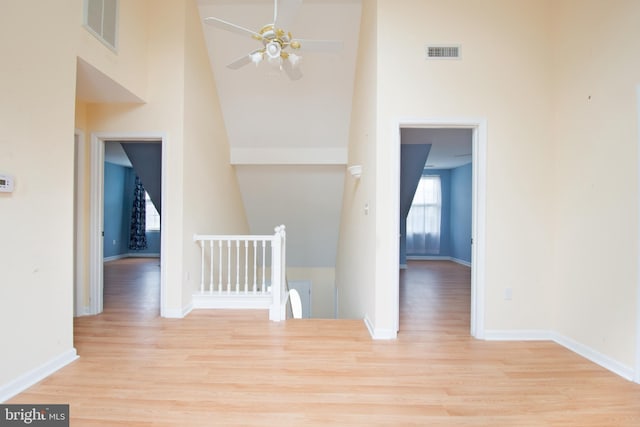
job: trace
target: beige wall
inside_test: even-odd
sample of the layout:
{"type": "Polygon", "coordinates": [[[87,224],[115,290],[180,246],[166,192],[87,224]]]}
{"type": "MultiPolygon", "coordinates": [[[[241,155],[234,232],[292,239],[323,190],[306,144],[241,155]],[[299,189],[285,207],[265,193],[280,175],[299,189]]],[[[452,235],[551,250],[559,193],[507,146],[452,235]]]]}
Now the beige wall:
{"type": "Polygon", "coordinates": [[[228,145],[217,96],[205,48],[195,2],[179,2],[164,0],[154,2],[148,13],[153,24],[149,27],[147,59],[148,57],[147,103],[143,105],[94,104],[89,107],[90,127],[92,132],[125,132],[162,133],[166,136],[164,182],[163,232],[165,236],[166,277],[165,308],[174,315],[189,308],[192,291],[196,288],[200,266],[198,247],[193,241],[194,233],[248,233],[248,227],[235,175],[229,163],[228,145]]]}
{"type": "Polygon", "coordinates": [[[166,309],[173,313],[181,313],[183,306],[182,283],[183,273],[183,240],[184,202],[183,198],[184,114],[184,59],[185,7],[182,3],[169,0],[157,0],[148,12],[148,18],[155,23],[148,28],[147,100],[147,104],[89,104],[88,109],[88,135],[95,132],[102,133],[127,133],[164,134],[164,185],[163,233],[166,245],[163,253],[169,261],[165,261],[166,283],[171,285],[166,287],[164,296],[166,309]]]}
{"type": "Polygon", "coordinates": [[[345,181],[336,266],[336,284],[338,296],[338,313],[340,318],[366,318],[375,323],[375,287],[376,215],[376,167],[375,146],[376,142],[377,64],[376,0],[363,2],[355,83],[348,153],[349,165],[359,164],[363,166],[361,179],[356,180],[347,174],[345,181]],[[369,204],[369,213],[365,216],[364,207],[369,204]]]}
{"type": "MultiPolygon", "coordinates": [[[[346,184],[337,281],[341,294],[341,316],[370,316],[375,329],[390,330],[394,324],[393,286],[398,274],[391,262],[397,230],[389,227],[396,210],[392,155],[397,122],[408,119],[485,119],[488,127],[486,210],[486,287],[485,326],[487,333],[546,331],[586,347],[630,369],[634,366],[637,310],[638,265],[638,130],[637,91],[640,62],[630,52],[638,51],[640,5],[633,1],[529,1],[490,0],[479,2],[464,0],[403,1],[377,0],[377,16],[370,16],[372,3],[365,2],[368,19],[377,19],[377,31],[365,23],[362,32],[377,33],[377,82],[365,93],[360,56],[349,157],[366,154],[363,119],[368,111],[362,100],[377,104],[376,130],[370,138],[375,146],[376,195],[363,186],[368,168],[366,157],[362,182],[346,184]],[[428,43],[453,43],[462,45],[461,61],[425,61],[424,46],[428,43]],[[356,197],[370,197],[376,220],[375,231],[367,230],[357,212],[362,208],[356,197]],[[361,262],[346,263],[357,242],[361,262]],[[375,264],[371,264],[366,248],[376,247],[375,264]],[[513,300],[504,300],[505,288],[512,288],[513,300]],[[371,286],[375,287],[375,301],[370,300],[371,286]]],[[[367,51],[367,40],[363,40],[361,54],[367,51]]]]}
{"type": "Polygon", "coordinates": [[[81,26],[82,0],[67,0],[39,6],[38,15],[21,0],[5,4],[0,19],[0,52],[3,57],[3,68],[0,131],[0,172],[16,176],[16,192],[0,195],[0,209],[2,213],[0,249],[0,321],[3,338],[13,344],[3,347],[0,366],[0,387],[61,356],[73,355],[73,321],[74,151],[74,128],[85,132],[87,152],[92,132],[161,134],[165,136],[165,208],[163,212],[167,286],[165,295],[167,309],[174,314],[184,312],[191,300],[193,274],[198,258],[192,237],[195,232],[246,233],[248,228],[235,176],[229,162],[228,146],[215,88],[204,46],[195,2],[166,0],[121,2],[120,49],[117,54],[89,36],[81,26]],[[75,100],[77,55],[81,57],[125,89],[145,99],[146,104],[88,104],[75,100]]]}
{"type": "Polygon", "coordinates": [[[638,277],[638,103],[636,91],[640,81],[640,57],[632,53],[640,51],[640,2],[617,0],[612,2],[598,1],[564,1],[553,6],[553,20],[555,76],[554,86],[555,100],[555,190],[556,267],[553,297],[550,302],[554,302],[554,325],[558,332],[629,367],[634,367],[637,307],[638,277]]]}
{"type": "Polygon", "coordinates": [[[311,292],[311,318],[324,318],[326,319],[335,318],[335,268],[305,267],[287,267],[287,279],[289,282],[298,280],[303,281],[310,281],[312,285],[311,292]]]}
{"type": "MultiPolygon", "coordinates": [[[[119,1],[119,12],[117,54],[98,40],[94,35],[80,26],[76,26],[77,32],[77,54],[87,62],[140,98],[145,100],[147,95],[148,49],[148,43],[152,42],[147,37],[149,28],[154,26],[155,22],[149,19],[153,16],[147,12],[155,1],[151,0],[138,0],[134,1],[119,1]]],[[[83,0],[74,0],[76,9],[74,14],[78,23],[82,22],[83,0]]],[[[177,7],[179,2],[175,2],[177,7]]]]}
{"type": "MultiPolygon", "coordinates": [[[[390,227],[397,205],[393,183],[396,169],[389,159],[390,144],[395,144],[394,122],[405,119],[460,118],[470,117],[486,119],[488,127],[487,167],[486,312],[485,327],[490,330],[549,328],[546,300],[551,278],[550,271],[539,266],[552,264],[552,174],[541,172],[552,156],[551,123],[551,65],[549,52],[549,2],[496,0],[479,2],[467,1],[380,1],[378,10],[378,109],[377,234],[377,279],[379,289],[385,296],[379,302],[393,301],[388,284],[397,281],[397,273],[386,260],[398,257],[392,250],[398,231],[390,227]],[[453,43],[462,45],[462,59],[450,61],[425,61],[424,46],[428,43],[453,43]],[[513,288],[513,300],[505,301],[502,296],[505,288],[513,288]]],[[[378,306],[383,320],[377,327],[390,328],[394,319],[388,304],[378,306]]]]}
{"type": "Polygon", "coordinates": [[[75,112],[75,130],[78,131],[75,157],[76,161],[76,214],[75,219],[77,223],[76,236],[75,269],[75,280],[80,285],[74,296],[74,304],[76,304],[76,315],[84,315],[90,305],[89,289],[90,275],[90,258],[89,253],[90,243],[91,185],[90,187],[91,176],[90,165],[91,153],[88,141],[90,137],[87,133],[87,104],[76,99],[75,112]]]}
{"type": "Polygon", "coordinates": [[[183,306],[190,304],[192,294],[199,285],[200,263],[200,249],[193,241],[193,235],[197,233],[208,234],[249,234],[249,228],[234,169],[229,163],[229,146],[212,72],[211,72],[199,15],[195,2],[188,2],[185,16],[184,59],[184,162],[182,195],[184,206],[184,217],[182,235],[184,267],[183,279],[185,284],[182,299],[183,306]]]}
{"type": "Polygon", "coordinates": [[[34,9],[33,4],[19,0],[3,1],[0,17],[0,54],[2,58],[0,90],[0,172],[15,176],[15,192],[0,195],[0,332],[3,342],[0,354],[0,385],[6,384],[17,377],[73,350],[72,316],[73,312],[73,158],[75,65],[74,44],[76,17],[75,1],[42,2],[34,9]]]}

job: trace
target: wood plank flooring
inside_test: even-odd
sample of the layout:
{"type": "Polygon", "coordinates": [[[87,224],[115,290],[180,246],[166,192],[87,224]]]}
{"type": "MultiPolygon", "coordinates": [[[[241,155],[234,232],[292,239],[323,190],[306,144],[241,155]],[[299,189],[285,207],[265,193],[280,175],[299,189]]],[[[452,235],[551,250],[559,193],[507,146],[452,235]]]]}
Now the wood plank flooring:
{"type": "Polygon", "coordinates": [[[372,341],[361,320],[292,320],[280,323],[269,322],[265,311],[194,311],[184,319],[163,319],[158,316],[158,260],[129,259],[106,264],[105,311],[102,315],[75,319],[75,345],[81,358],[13,399],[9,403],[70,403],[72,426],[434,426],[640,426],[640,386],[625,380],[555,344],[546,342],[484,342],[469,338],[469,269],[449,262],[410,262],[408,270],[401,272],[401,331],[396,341],[372,341]]]}

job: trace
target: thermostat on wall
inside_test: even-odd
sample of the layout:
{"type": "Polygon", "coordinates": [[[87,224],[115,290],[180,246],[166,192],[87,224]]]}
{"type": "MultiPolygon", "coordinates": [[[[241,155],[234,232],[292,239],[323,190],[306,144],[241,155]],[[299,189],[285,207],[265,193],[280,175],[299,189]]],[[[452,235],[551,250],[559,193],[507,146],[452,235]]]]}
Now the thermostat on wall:
{"type": "Polygon", "coordinates": [[[4,175],[0,174],[0,192],[13,192],[14,188],[14,179],[12,176],[8,175],[4,175]]]}

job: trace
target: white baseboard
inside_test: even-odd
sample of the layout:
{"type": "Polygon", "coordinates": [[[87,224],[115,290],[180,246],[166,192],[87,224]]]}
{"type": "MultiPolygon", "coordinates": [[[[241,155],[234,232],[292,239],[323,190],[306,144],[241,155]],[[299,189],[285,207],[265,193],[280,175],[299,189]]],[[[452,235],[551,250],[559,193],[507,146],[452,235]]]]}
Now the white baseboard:
{"type": "Polygon", "coordinates": [[[616,360],[597,351],[587,346],[569,338],[556,333],[552,333],[553,341],[589,360],[610,371],[630,381],[633,381],[635,372],[633,368],[625,365],[616,360]]]}
{"type": "Polygon", "coordinates": [[[160,258],[160,254],[158,253],[129,253],[125,256],[131,258],[160,258]]]}
{"type": "Polygon", "coordinates": [[[552,341],[596,364],[630,381],[633,381],[635,372],[633,368],[625,365],[616,360],[572,339],[552,331],[534,330],[515,330],[511,331],[487,330],[485,333],[485,340],[502,341],[552,341]]]}
{"type": "Polygon", "coordinates": [[[67,365],[78,359],[76,349],[72,348],[38,367],[24,374],[7,384],[0,387],[0,402],[4,402],[13,397],[67,365]]]}
{"type": "Polygon", "coordinates": [[[416,261],[451,261],[468,267],[472,267],[470,262],[453,257],[449,256],[407,256],[406,259],[416,261]]]}
{"type": "Polygon", "coordinates": [[[80,317],[92,315],[91,311],[89,306],[85,306],[80,309],[81,310],[76,311],[75,316],[76,317],[80,317]]]}
{"type": "Polygon", "coordinates": [[[213,294],[203,293],[195,293],[192,298],[193,309],[269,309],[272,303],[272,297],[270,294],[260,295],[240,295],[218,294],[214,292],[213,294]]]}
{"type": "Polygon", "coordinates": [[[126,258],[128,258],[128,255],[126,254],[125,254],[114,255],[116,256],[105,257],[103,258],[103,262],[109,262],[118,260],[126,258]]]}
{"type": "Polygon", "coordinates": [[[107,262],[114,261],[127,258],[160,258],[160,254],[158,253],[130,253],[126,254],[121,254],[104,258],[102,262],[107,262]]]}
{"type": "Polygon", "coordinates": [[[374,328],[368,316],[365,315],[364,322],[371,336],[375,340],[393,340],[397,338],[397,331],[388,329],[374,328]]]}
{"type": "Polygon", "coordinates": [[[194,308],[193,303],[191,303],[186,306],[181,308],[171,309],[166,308],[162,311],[161,316],[165,318],[181,319],[187,316],[194,308]]]}
{"type": "Polygon", "coordinates": [[[470,262],[460,259],[452,257],[451,256],[451,261],[464,266],[471,268],[472,265],[471,262],[470,262]]]}
{"type": "Polygon", "coordinates": [[[451,257],[447,256],[429,256],[425,255],[421,256],[414,255],[410,256],[406,256],[407,261],[408,260],[421,261],[444,261],[451,260],[451,257]]]}

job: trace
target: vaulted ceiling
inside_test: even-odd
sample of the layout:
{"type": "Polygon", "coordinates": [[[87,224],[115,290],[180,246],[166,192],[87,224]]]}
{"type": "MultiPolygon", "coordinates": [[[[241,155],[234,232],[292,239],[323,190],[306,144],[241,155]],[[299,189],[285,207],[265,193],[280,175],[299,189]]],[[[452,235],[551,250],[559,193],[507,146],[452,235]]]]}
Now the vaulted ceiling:
{"type": "MultiPolygon", "coordinates": [[[[286,73],[264,61],[257,66],[251,63],[238,70],[230,70],[226,65],[262,46],[261,42],[246,35],[227,31],[202,23],[232,150],[240,154],[242,148],[262,148],[313,149],[346,148],[349,129],[361,6],[359,0],[306,0],[300,5],[288,31],[296,38],[311,39],[326,39],[342,41],[342,51],[331,53],[317,52],[301,53],[302,59],[299,65],[304,77],[295,81],[290,80],[286,73]]],[[[198,0],[201,17],[217,17],[257,32],[265,25],[273,21],[274,0],[198,0]]]]}
{"type": "MultiPolygon", "coordinates": [[[[197,0],[212,71],[216,84],[231,151],[231,163],[235,165],[251,233],[262,234],[271,233],[276,225],[285,224],[288,229],[289,264],[293,266],[316,267],[334,267],[347,159],[347,152],[360,21],[361,0],[303,0],[289,29],[294,38],[342,41],[342,51],[329,53],[323,52],[303,53],[300,65],[303,77],[295,81],[288,78],[286,73],[264,61],[257,66],[253,62],[235,71],[225,66],[260,47],[261,43],[248,35],[231,32],[205,24],[204,19],[212,15],[254,31],[273,21],[274,0],[197,0]]],[[[471,144],[468,134],[429,129],[406,129],[403,135],[402,143],[429,143],[432,148],[428,163],[438,167],[450,167],[470,161],[471,144]]],[[[79,59],[78,66],[78,97],[89,102],[108,102],[115,92],[126,101],[133,95],[113,91],[114,83],[79,59]]],[[[297,0],[279,0],[284,4],[297,0]]]]}
{"type": "Polygon", "coordinates": [[[306,0],[300,5],[288,31],[297,39],[336,40],[343,43],[340,52],[318,52],[300,53],[302,59],[299,65],[304,77],[292,81],[286,73],[264,61],[257,66],[253,62],[235,71],[225,66],[263,45],[248,34],[238,34],[205,24],[203,19],[213,16],[257,32],[264,26],[273,22],[274,0],[198,0],[204,33],[231,149],[231,161],[235,166],[244,203],[252,233],[270,233],[275,225],[285,224],[287,228],[289,266],[332,267],[335,263],[342,198],[347,158],[347,150],[360,21],[361,0],[306,0]]]}

